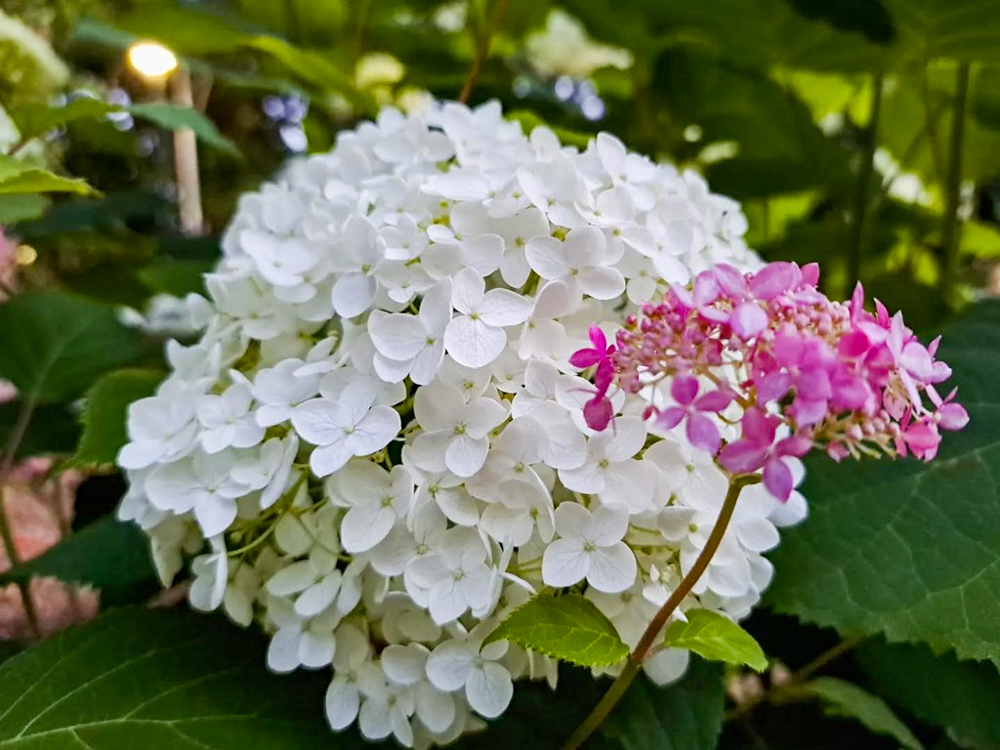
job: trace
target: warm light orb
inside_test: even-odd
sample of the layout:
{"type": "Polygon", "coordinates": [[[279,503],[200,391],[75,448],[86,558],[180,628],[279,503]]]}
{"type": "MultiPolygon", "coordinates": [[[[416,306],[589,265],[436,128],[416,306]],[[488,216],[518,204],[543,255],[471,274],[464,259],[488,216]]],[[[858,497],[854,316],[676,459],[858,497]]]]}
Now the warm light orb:
{"type": "Polygon", "coordinates": [[[132,68],[141,75],[147,78],[159,78],[168,75],[178,67],[178,60],[173,52],[161,44],[154,42],[139,42],[130,47],[128,51],[128,60],[132,68]]]}

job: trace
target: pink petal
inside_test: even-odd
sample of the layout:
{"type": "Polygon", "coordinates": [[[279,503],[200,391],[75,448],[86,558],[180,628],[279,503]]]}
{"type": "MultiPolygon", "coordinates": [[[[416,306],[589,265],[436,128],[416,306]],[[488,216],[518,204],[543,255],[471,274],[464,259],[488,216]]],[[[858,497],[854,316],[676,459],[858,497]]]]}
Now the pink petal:
{"type": "Polygon", "coordinates": [[[738,306],[730,315],[729,323],[735,333],[743,339],[748,340],[763,331],[768,325],[768,316],[756,302],[747,302],[738,306]]]}
{"type": "Polygon", "coordinates": [[[743,439],[729,444],[722,449],[718,456],[718,463],[729,471],[735,473],[747,473],[755,471],[763,465],[766,457],[767,450],[758,446],[751,441],[743,439]]]}
{"type": "Polygon", "coordinates": [[[572,354],[569,360],[572,365],[576,367],[585,368],[589,367],[597,363],[601,359],[603,352],[599,352],[593,349],[580,349],[572,354]]]}
{"type": "Polygon", "coordinates": [[[802,335],[787,329],[775,336],[772,350],[776,361],[782,366],[789,367],[798,365],[802,357],[805,346],[805,341],[802,335]]]}
{"type": "Polygon", "coordinates": [[[660,427],[666,429],[671,429],[677,426],[683,419],[687,413],[684,409],[677,407],[671,407],[661,411],[657,417],[656,424],[660,427]]]}
{"type": "Polygon", "coordinates": [[[746,411],[742,419],[742,438],[740,442],[747,441],[764,452],[773,444],[776,428],[776,418],[764,414],[759,408],[751,408],[746,411]]]}
{"type": "Polygon", "coordinates": [[[596,325],[591,325],[589,329],[589,336],[595,350],[603,354],[607,348],[607,343],[605,335],[602,329],[596,325]]]}
{"type": "Polygon", "coordinates": [[[693,403],[696,410],[704,412],[718,412],[726,408],[733,401],[733,394],[725,390],[721,390],[712,391],[701,396],[693,403]]]}
{"type": "Polygon", "coordinates": [[[770,493],[781,502],[787,501],[794,486],[793,476],[787,465],[779,457],[767,462],[763,472],[763,483],[770,493]]]}
{"type": "Polygon", "coordinates": [[[838,350],[841,355],[847,357],[858,357],[864,354],[868,349],[870,345],[868,338],[862,330],[855,330],[842,337],[838,344],[838,350]]]}
{"type": "Polygon", "coordinates": [[[801,431],[793,435],[778,442],[775,447],[774,454],[780,456],[790,456],[801,457],[811,450],[813,443],[811,436],[807,432],[801,431]]]}
{"type": "Polygon", "coordinates": [[[804,265],[801,269],[802,279],[802,283],[814,287],[818,286],[820,275],[820,268],[819,264],[814,262],[804,265]]]}
{"type": "Polygon", "coordinates": [[[693,288],[693,297],[695,304],[699,308],[710,304],[716,300],[719,296],[721,291],[717,280],[714,274],[710,271],[703,271],[696,277],[693,288]]]}
{"type": "Polygon", "coordinates": [[[697,395],[699,389],[699,385],[697,379],[691,376],[684,376],[680,375],[675,377],[671,385],[671,395],[677,403],[687,406],[693,402],[697,395]]]}
{"type": "Polygon", "coordinates": [[[590,400],[584,405],[583,412],[586,423],[590,428],[596,431],[602,431],[607,428],[613,416],[613,408],[610,400],[605,397],[601,396],[590,400]]]}
{"type": "Polygon", "coordinates": [[[719,451],[721,440],[717,427],[710,419],[700,414],[689,414],[687,425],[686,434],[690,444],[714,455],[719,451]]]}
{"type": "Polygon", "coordinates": [[[750,282],[750,291],[758,300],[769,300],[793,288],[801,280],[801,272],[794,264],[786,262],[772,262],[754,275],[750,282]]]}
{"type": "Polygon", "coordinates": [[[945,403],[938,409],[937,413],[939,417],[939,426],[943,429],[951,431],[962,429],[967,425],[970,419],[966,409],[957,403],[945,403]]]}
{"type": "Polygon", "coordinates": [[[801,396],[796,398],[791,407],[791,413],[797,425],[803,427],[814,425],[820,422],[827,413],[827,409],[828,403],[826,399],[808,399],[801,396]]]}
{"type": "Polygon", "coordinates": [[[719,264],[713,269],[717,280],[722,290],[731,297],[738,299],[742,299],[747,295],[748,289],[744,276],[740,271],[731,265],[727,264],[719,264]]]}

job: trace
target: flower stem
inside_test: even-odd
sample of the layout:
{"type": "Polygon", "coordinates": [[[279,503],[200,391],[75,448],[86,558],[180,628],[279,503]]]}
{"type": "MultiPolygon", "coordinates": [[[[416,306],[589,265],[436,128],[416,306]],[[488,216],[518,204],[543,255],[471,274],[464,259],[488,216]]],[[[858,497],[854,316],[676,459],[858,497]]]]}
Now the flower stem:
{"type": "Polygon", "coordinates": [[[487,27],[481,34],[478,43],[475,56],[457,100],[461,103],[466,103],[481,72],[482,67],[489,53],[492,38],[499,30],[502,25],[507,13],[509,0],[498,0],[487,27]]]}
{"type": "Polygon", "coordinates": [[[574,732],[563,746],[563,750],[577,750],[603,722],[622,697],[638,673],[642,663],[661,637],[661,632],[673,614],[707,569],[723,538],[736,506],[739,495],[745,486],[758,483],[761,478],[757,475],[739,475],[732,478],[720,513],[704,547],[690,570],[650,622],[638,643],[630,654],[622,671],[588,717],[574,732]]]}

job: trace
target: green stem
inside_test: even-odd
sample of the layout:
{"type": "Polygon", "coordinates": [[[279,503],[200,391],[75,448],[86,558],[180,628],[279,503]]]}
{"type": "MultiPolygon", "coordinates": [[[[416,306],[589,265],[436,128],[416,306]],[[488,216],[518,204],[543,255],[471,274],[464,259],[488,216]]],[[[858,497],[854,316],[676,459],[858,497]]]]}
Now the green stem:
{"type": "Polygon", "coordinates": [[[507,13],[509,0],[498,0],[488,26],[478,40],[476,54],[457,100],[461,103],[466,103],[481,72],[482,67],[488,55],[493,36],[497,33],[502,25],[507,13]]]}
{"type": "Polygon", "coordinates": [[[884,75],[879,71],[873,77],[870,119],[866,130],[863,144],[862,161],[860,165],[855,200],[851,215],[851,238],[849,243],[848,272],[849,286],[860,280],[865,237],[864,233],[870,187],[874,168],[874,156],[877,145],[877,134],[884,75]]]}
{"type": "Polygon", "coordinates": [[[958,241],[961,228],[958,215],[962,174],[962,158],[966,104],[970,77],[970,67],[968,63],[960,63],[958,67],[948,158],[948,170],[945,187],[946,195],[946,206],[942,231],[942,240],[944,256],[944,267],[942,275],[942,288],[947,300],[953,300],[959,264],[958,241]]]}
{"type": "Polygon", "coordinates": [[[760,481],[759,475],[739,475],[732,478],[720,513],[703,549],[690,570],[651,621],[636,646],[630,654],[622,671],[588,717],[574,732],[563,746],[563,750],[576,750],[596,731],[620,700],[636,677],[643,662],[660,639],[661,632],[675,611],[707,569],[723,538],[733,514],[742,488],[760,481]]]}

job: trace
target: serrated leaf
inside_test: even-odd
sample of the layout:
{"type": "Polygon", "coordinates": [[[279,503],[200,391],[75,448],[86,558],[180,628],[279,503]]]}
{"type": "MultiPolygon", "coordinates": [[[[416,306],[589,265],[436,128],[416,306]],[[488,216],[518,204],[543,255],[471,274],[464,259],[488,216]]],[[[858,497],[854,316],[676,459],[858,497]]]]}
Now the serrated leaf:
{"type": "Polygon", "coordinates": [[[945,434],[939,457],[928,465],[915,460],[846,462],[838,464],[824,457],[810,457],[803,492],[810,502],[810,519],[785,533],[780,547],[772,556],[777,575],[764,600],[780,612],[845,633],[883,634],[892,641],[926,642],[939,651],[954,648],[960,658],[989,659],[1000,665],[1000,392],[996,387],[996,374],[1000,369],[1000,304],[986,301],[946,329],[938,356],[955,370],[951,384],[959,386],[958,400],[968,409],[972,422],[962,432],[945,434]]]}
{"type": "Polygon", "coordinates": [[[100,590],[102,604],[112,606],[139,602],[156,592],[159,584],[151,560],[148,537],[134,524],[120,521],[110,516],[106,516],[69,536],[41,555],[31,559],[0,575],[0,582],[25,581],[35,576],[55,576],[66,582],[88,584],[100,590]]]}
{"type": "Polygon", "coordinates": [[[234,142],[220,133],[212,121],[195,109],[162,102],[142,103],[123,108],[133,115],[150,121],[169,130],[190,129],[198,139],[210,146],[234,156],[240,156],[240,151],[234,142]]]}
{"type": "Polygon", "coordinates": [[[43,169],[5,155],[0,155],[0,196],[17,196],[28,194],[51,192],[68,192],[86,195],[95,192],[83,179],[63,177],[43,169]]]}
{"type": "Polygon", "coordinates": [[[888,700],[924,722],[945,728],[949,736],[962,746],[982,750],[1000,750],[1000,673],[988,662],[960,661],[950,654],[935,656],[927,646],[889,645],[880,639],[862,644],[857,653],[858,662],[878,692],[888,700]]]}
{"type": "Polygon", "coordinates": [[[818,677],[800,686],[800,690],[816,696],[822,700],[831,714],[845,716],[856,719],[873,733],[890,736],[897,740],[901,746],[910,750],[923,750],[923,745],[911,731],[882,699],[847,681],[830,677],[818,677]]]}
{"type": "Polygon", "coordinates": [[[120,750],[127,747],[163,750],[243,750],[253,746],[270,750],[320,750],[370,747],[354,732],[333,736],[322,715],[323,696],[330,675],[300,672],[283,678],[268,673],[264,665],[265,638],[253,632],[241,631],[219,618],[200,616],[186,611],[129,609],[107,613],[93,622],[54,636],[0,664],[0,749],[9,750],[59,750],[88,747],[92,750],[120,750]]]}
{"type": "Polygon", "coordinates": [[[120,324],[112,308],[71,295],[55,292],[28,292],[0,305],[0,329],[3,333],[3,344],[0,348],[0,376],[9,380],[18,388],[22,398],[45,402],[66,401],[80,396],[103,372],[129,363],[140,351],[138,334],[120,324]]]}
{"type": "Polygon", "coordinates": [[[120,448],[128,441],[126,427],[128,405],[141,398],[151,395],[163,377],[163,373],[157,370],[145,369],[126,369],[109,373],[101,378],[88,390],[82,415],[83,431],[73,462],[79,465],[113,463],[120,448]]]}
{"type": "Polygon", "coordinates": [[[704,609],[696,609],[686,611],[687,621],[675,621],[669,626],[666,636],[666,644],[673,647],[687,649],[709,660],[749,666],[759,672],[767,668],[767,658],[760,646],[753,637],[737,624],[723,615],[704,609]]]}
{"type": "Polygon", "coordinates": [[[539,594],[517,609],[486,638],[486,643],[508,640],[520,646],[581,666],[603,666],[617,663],[627,656],[629,649],[621,640],[613,624],[591,601],[575,592],[559,596],[539,594]]]}

